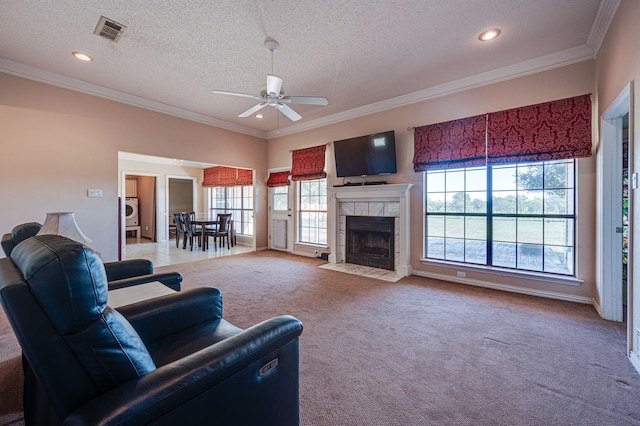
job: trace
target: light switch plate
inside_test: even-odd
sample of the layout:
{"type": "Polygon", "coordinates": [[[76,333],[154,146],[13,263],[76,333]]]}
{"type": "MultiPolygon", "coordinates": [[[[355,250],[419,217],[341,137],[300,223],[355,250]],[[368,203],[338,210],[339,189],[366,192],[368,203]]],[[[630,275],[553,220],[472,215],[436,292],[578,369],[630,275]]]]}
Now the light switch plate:
{"type": "Polygon", "coordinates": [[[637,189],[638,187],[638,173],[633,173],[632,176],[632,189],[637,189]]]}
{"type": "Polygon", "coordinates": [[[101,198],[102,196],[102,190],[100,189],[88,189],[87,192],[87,196],[90,198],[101,198]]]}

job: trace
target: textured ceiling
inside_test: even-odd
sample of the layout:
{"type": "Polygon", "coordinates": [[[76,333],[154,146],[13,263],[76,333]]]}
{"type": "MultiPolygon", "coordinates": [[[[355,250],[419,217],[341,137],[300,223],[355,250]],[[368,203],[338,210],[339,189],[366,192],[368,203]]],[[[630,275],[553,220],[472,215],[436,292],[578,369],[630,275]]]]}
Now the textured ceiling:
{"type": "Polygon", "coordinates": [[[260,136],[268,137],[289,133],[359,115],[420,100],[460,87],[508,78],[593,57],[619,0],[262,0],[185,0],[179,1],[83,0],[0,0],[0,71],[31,78],[260,136]],[[236,116],[257,103],[253,99],[211,94],[214,89],[258,95],[272,66],[271,55],[263,46],[265,38],[277,39],[281,47],[273,56],[273,73],[283,78],[286,95],[327,97],[329,106],[291,105],[303,118],[294,124],[272,107],[263,108],[265,118],[240,118],[236,116]],[[92,34],[101,15],[127,26],[117,44],[92,34]],[[491,43],[481,43],[476,39],[480,32],[490,27],[501,27],[503,35],[491,43]],[[72,51],[82,51],[93,56],[94,62],[82,63],[71,56],[72,51]]]}

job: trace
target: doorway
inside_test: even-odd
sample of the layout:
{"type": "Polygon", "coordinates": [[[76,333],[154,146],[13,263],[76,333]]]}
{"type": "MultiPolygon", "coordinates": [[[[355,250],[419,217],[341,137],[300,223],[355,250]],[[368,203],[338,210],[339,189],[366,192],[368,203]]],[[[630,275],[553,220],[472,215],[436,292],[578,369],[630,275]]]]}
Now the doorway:
{"type": "Polygon", "coordinates": [[[291,185],[283,185],[269,188],[269,214],[268,223],[269,249],[284,251],[293,253],[293,231],[292,208],[293,193],[291,185]]]}
{"type": "Polygon", "coordinates": [[[630,82],[603,113],[601,121],[601,140],[597,151],[598,171],[598,208],[599,212],[597,224],[598,252],[597,274],[598,304],[599,312],[604,319],[621,322],[627,321],[627,355],[631,354],[633,343],[633,298],[628,296],[633,293],[633,209],[634,189],[638,188],[637,173],[633,172],[634,147],[632,143],[628,143],[626,153],[624,141],[629,139],[631,133],[629,117],[633,116],[631,105],[632,84],[630,82]],[[625,192],[624,171],[626,165],[628,185],[625,192]]]}
{"type": "Polygon", "coordinates": [[[138,242],[142,239],[153,242],[157,241],[156,198],[156,176],[150,176],[130,174],[125,174],[125,202],[123,207],[125,240],[138,242]]]}
{"type": "Polygon", "coordinates": [[[630,187],[629,176],[629,114],[627,113],[622,118],[622,208],[622,286],[623,310],[623,321],[627,321],[628,309],[628,278],[629,238],[629,191],[630,187]]]}
{"type": "Polygon", "coordinates": [[[195,211],[194,204],[194,194],[195,182],[193,178],[175,177],[167,177],[167,190],[168,210],[169,214],[168,219],[168,234],[170,238],[176,235],[175,230],[175,221],[173,217],[173,213],[195,211]]]}

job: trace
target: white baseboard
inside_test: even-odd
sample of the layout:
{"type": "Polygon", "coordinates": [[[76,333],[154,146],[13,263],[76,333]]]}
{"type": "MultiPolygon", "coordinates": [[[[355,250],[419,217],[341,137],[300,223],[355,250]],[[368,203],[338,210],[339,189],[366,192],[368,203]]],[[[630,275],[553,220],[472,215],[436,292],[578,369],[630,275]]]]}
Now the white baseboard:
{"type": "Polygon", "coordinates": [[[494,289],[516,293],[548,298],[585,304],[593,304],[592,298],[583,296],[578,296],[541,290],[527,288],[515,286],[465,278],[414,270],[413,274],[418,276],[469,285],[494,289]]]}
{"type": "Polygon", "coordinates": [[[293,254],[296,255],[308,257],[315,258],[320,258],[317,256],[313,254],[315,253],[304,251],[295,251],[294,249],[293,254]]]}
{"type": "Polygon", "coordinates": [[[633,351],[630,355],[629,358],[630,361],[633,366],[638,373],[639,375],[640,373],[640,356],[638,356],[637,352],[633,351]]]}
{"type": "Polygon", "coordinates": [[[602,307],[600,306],[599,302],[594,299],[592,299],[592,304],[601,318],[604,318],[602,307]]]}

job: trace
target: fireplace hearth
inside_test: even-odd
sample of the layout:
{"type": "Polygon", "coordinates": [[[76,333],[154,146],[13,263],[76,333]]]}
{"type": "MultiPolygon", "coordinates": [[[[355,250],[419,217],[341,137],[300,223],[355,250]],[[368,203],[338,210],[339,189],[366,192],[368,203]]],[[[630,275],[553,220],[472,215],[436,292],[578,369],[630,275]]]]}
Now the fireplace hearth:
{"type": "Polygon", "coordinates": [[[390,270],[394,271],[394,217],[349,216],[346,216],[346,262],[356,264],[390,270]]]}

